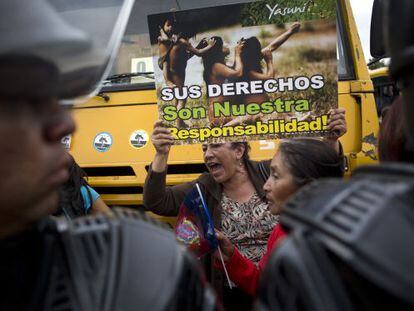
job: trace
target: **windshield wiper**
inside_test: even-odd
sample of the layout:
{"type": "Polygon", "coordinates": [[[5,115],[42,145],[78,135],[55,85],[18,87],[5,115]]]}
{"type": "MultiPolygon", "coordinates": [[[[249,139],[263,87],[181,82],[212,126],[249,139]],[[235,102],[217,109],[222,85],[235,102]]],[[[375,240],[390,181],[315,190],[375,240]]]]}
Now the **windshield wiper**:
{"type": "Polygon", "coordinates": [[[137,72],[135,73],[127,73],[111,75],[104,80],[104,84],[109,82],[110,83],[124,83],[122,82],[130,83],[130,78],[137,77],[142,77],[153,80],[155,79],[154,74],[154,72],[137,72]]]}

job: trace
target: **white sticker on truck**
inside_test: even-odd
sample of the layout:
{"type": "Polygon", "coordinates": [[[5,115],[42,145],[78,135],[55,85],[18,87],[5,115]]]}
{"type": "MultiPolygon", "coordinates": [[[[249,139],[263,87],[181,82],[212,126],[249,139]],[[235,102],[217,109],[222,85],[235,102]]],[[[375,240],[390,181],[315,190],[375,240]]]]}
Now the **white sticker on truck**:
{"type": "Polygon", "coordinates": [[[144,130],[135,130],[130,136],[130,137],[129,141],[131,146],[136,149],[140,149],[146,146],[149,140],[149,138],[148,133],[144,130]]]}
{"type": "Polygon", "coordinates": [[[93,143],[94,148],[99,152],[105,152],[109,150],[113,143],[112,137],[109,133],[105,132],[99,132],[95,137],[93,143]]]}

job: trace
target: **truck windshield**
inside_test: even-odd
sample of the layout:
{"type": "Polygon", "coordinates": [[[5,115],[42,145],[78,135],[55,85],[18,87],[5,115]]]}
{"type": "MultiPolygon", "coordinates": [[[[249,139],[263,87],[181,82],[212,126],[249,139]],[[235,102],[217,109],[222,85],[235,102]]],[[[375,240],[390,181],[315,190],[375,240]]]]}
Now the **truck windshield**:
{"type": "MultiPolygon", "coordinates": [[[[337,50],[338,72],[338,78],[340,81],[347,80],[351,80],[355,79],[355,75],[354,70],[353,63],[350,50],[349,37],[348,33],[347,33],[343,17],[343,14],[337,13],[337,50]]],[[[337,1],[337,12],[343,12],[341,1],[337,1]]]]}
{"type": "Polygon", "coordinates": [[[230,4],[237,2],[240,3],[252,1],[216,0],[141,0],[136,2],[130,16],[125,34],[121,43],[118,55],[111,70],[109,77],[103,82],[103,87],[108,90],[115,88],[119,89],[124,87],[129,89],[134,88],[140,89],[145,88],[154,88],[154,82],[152,53],[147,22],[147,15],[179,10],[183,10],[230,4]]]}
{"type": "MultiPolygon", "coordinates": [[[[152,49],[148,32],[147,15],[178,10],[183,10],[236,3],[251,2],[253,1],[215,0],[165,0],[161,1],[153,0],[136,1],[129,20],[126,31],[121,43],[118,55],[111,70],[110,74],[103,84],[106,91],[118,89],[149,89],[154,88],[154,73],[152,54],[152,49]]],[[[349,77],[352,66],[348,63],[346,44],[344,44],[344,30],[341,26],[340,15],[338,13],[338,72],[340,80],[349,77]]]]}

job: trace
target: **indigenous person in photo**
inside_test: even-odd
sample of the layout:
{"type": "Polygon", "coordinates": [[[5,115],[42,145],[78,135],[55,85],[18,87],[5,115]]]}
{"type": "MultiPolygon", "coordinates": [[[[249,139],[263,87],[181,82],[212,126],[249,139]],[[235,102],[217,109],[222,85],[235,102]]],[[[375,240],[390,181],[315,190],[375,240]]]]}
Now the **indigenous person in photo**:
{"type": "Polygon", "coordinates": [[[290,6],[285,3],[273,8],[262,1],[173,12],[174,18],[166,18],[166,14],[152,14],[148,18],[154,61],[158,62],[159,67],[155,69],[155,77],[159,116],[171,129],[172,135],[178,144],[211,143],[222,141],[243,141],[303,136],[329,136],[328,124],[329,110],[336,109],[338,104],[337,87],[336,44],[336,7],[329,0],[321,6],[303,0],[299,9],[282,10],[290,6]],[[185,44],[181,37],[189,29],[203,38],[193,51],[191,45],[185,44]],[[192,58],[191,65],[187,67],[188,53],[201,56],[202,62],[192,58]],[[174,53],[180,48],[181,54],[175,58],[174,53]],[[172,79],[174,75],[181,76],[175,83],[172,79]],[[176,66],[171,64],[177,60],[176,66]],[[272,12],[269,18],[269,8],[272,12]],[[170,86],[165,88],[165,82],[170,86]]]}
{"type": "MultiPolygon", "coordinates": [[[[194,36],[193,30],[187,29],[179,29],[182,28],[173,13],[164,22],[159,31],[158,42],[159,51],[158,66],[162,70],[165,83],[169,88],[180,88],[184,87],[186,72],[187,62],[193,55],[202,56],[214,46],[215,42],[213,39],[203,48],[195,48],[189,43],[188,38],[194,36]]],[[[185,107],[186,99],[176,99],[176,108],[179,110],[185,107]]],[[[177,118],[177,127],[186,127],[185,121],[177,118]]]]}
{"type": "MultiPolygon", "coordinates": [[[[293,23],[286,32],[279,36],[262,49],[260,42],[257,37],[252,37],[245,39],[241,39],[244,43],[245,46],[241,54],[241,58],[243,66],[243,75],[240,80],[247,82],[261,80],[268,80],[274,78],[275,72],[272,53],[276,50],[294,34],[300,30],[300,23],[293,23]],[[262,70],[261,59],[265,61],[266,70],[262,70]]],[[[265,92],[261,94],[247,94],[243,96],[240,96],[241,103],[246,105],[250,103],[256,103],[260,104],[270,101],[268,96],[265,92]]],[[[263,115],[257,114],[253,116],[249,115],[235,118],[226,124],[228,126],[232,126],[243,123],[255,121],[263,115]]]]}

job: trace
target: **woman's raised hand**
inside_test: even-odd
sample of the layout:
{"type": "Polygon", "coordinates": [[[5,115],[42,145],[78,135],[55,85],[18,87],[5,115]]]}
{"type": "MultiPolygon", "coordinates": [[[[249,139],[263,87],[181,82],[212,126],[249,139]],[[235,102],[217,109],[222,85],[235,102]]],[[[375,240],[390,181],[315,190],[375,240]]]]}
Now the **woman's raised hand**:
{"type": "Polygon", "coordinates": [[[271,62],[273,61],[273,57],[272,52],[270,49],[271,48],[267,48],[263,50],[263,57],[266,62],[271,62]]]}
{"type": "Polygon", "coordinates": [[[215,39],[211,39],[209,40],[207,45],[210,47],[212,47],[216,44],[216,40],[215,39]]]}
{"type": "Polygon", "coordinates": [[[235,51],[236,55],[240,55],[245,43],[244,39],[242,39],[238,41],[236,47],[235,46],[235,51]]]}
{"type": "Polygon", "coordinates": [[[347,125],[345,117],[345,108],[339,108],[337,109],[332,109],[329,111],[328,130],[330,130],[332,134],[331,136],[324,137],[324,141],[331,145],[337,152],[339,154],[341,150],[339,142],[339,138],[344,135],[347,131],[347,125]]]}
{"type": "Polygon", "coordinates": [[[171,39],[174,44],[177,43],[178,39],[179,39],[178,35],[174,34],[171,36],[171,39]]]}
{"type": "Polygon", "coordinates": [[[169,153],[172,144],[173,144],[174,140],[169,129],[164,126],[162,121],[158,121],[154,124],[153,131],[153,132],[151,136],[151,140],[157,153],[165,155],[169,153]]]}
{"type": "Polygon", "coordinates": [[[299,32],[301,25],[299,22],[297,22],[293,23],[290,27],[290,29],[289,29],[292,34],[295,33],[299,32]]]}
{"type": "Polygon", "coordinates": [[[337,139],[344,135],[347,131],[347,125],[345,117],[345,109],[343,108],[340,108],[336,109],[332,109],[329,111],[330,117],[329,115],[328,125],[328,129],[334,133],[333,137],[331,138],[336,139],[337,139]]]}

